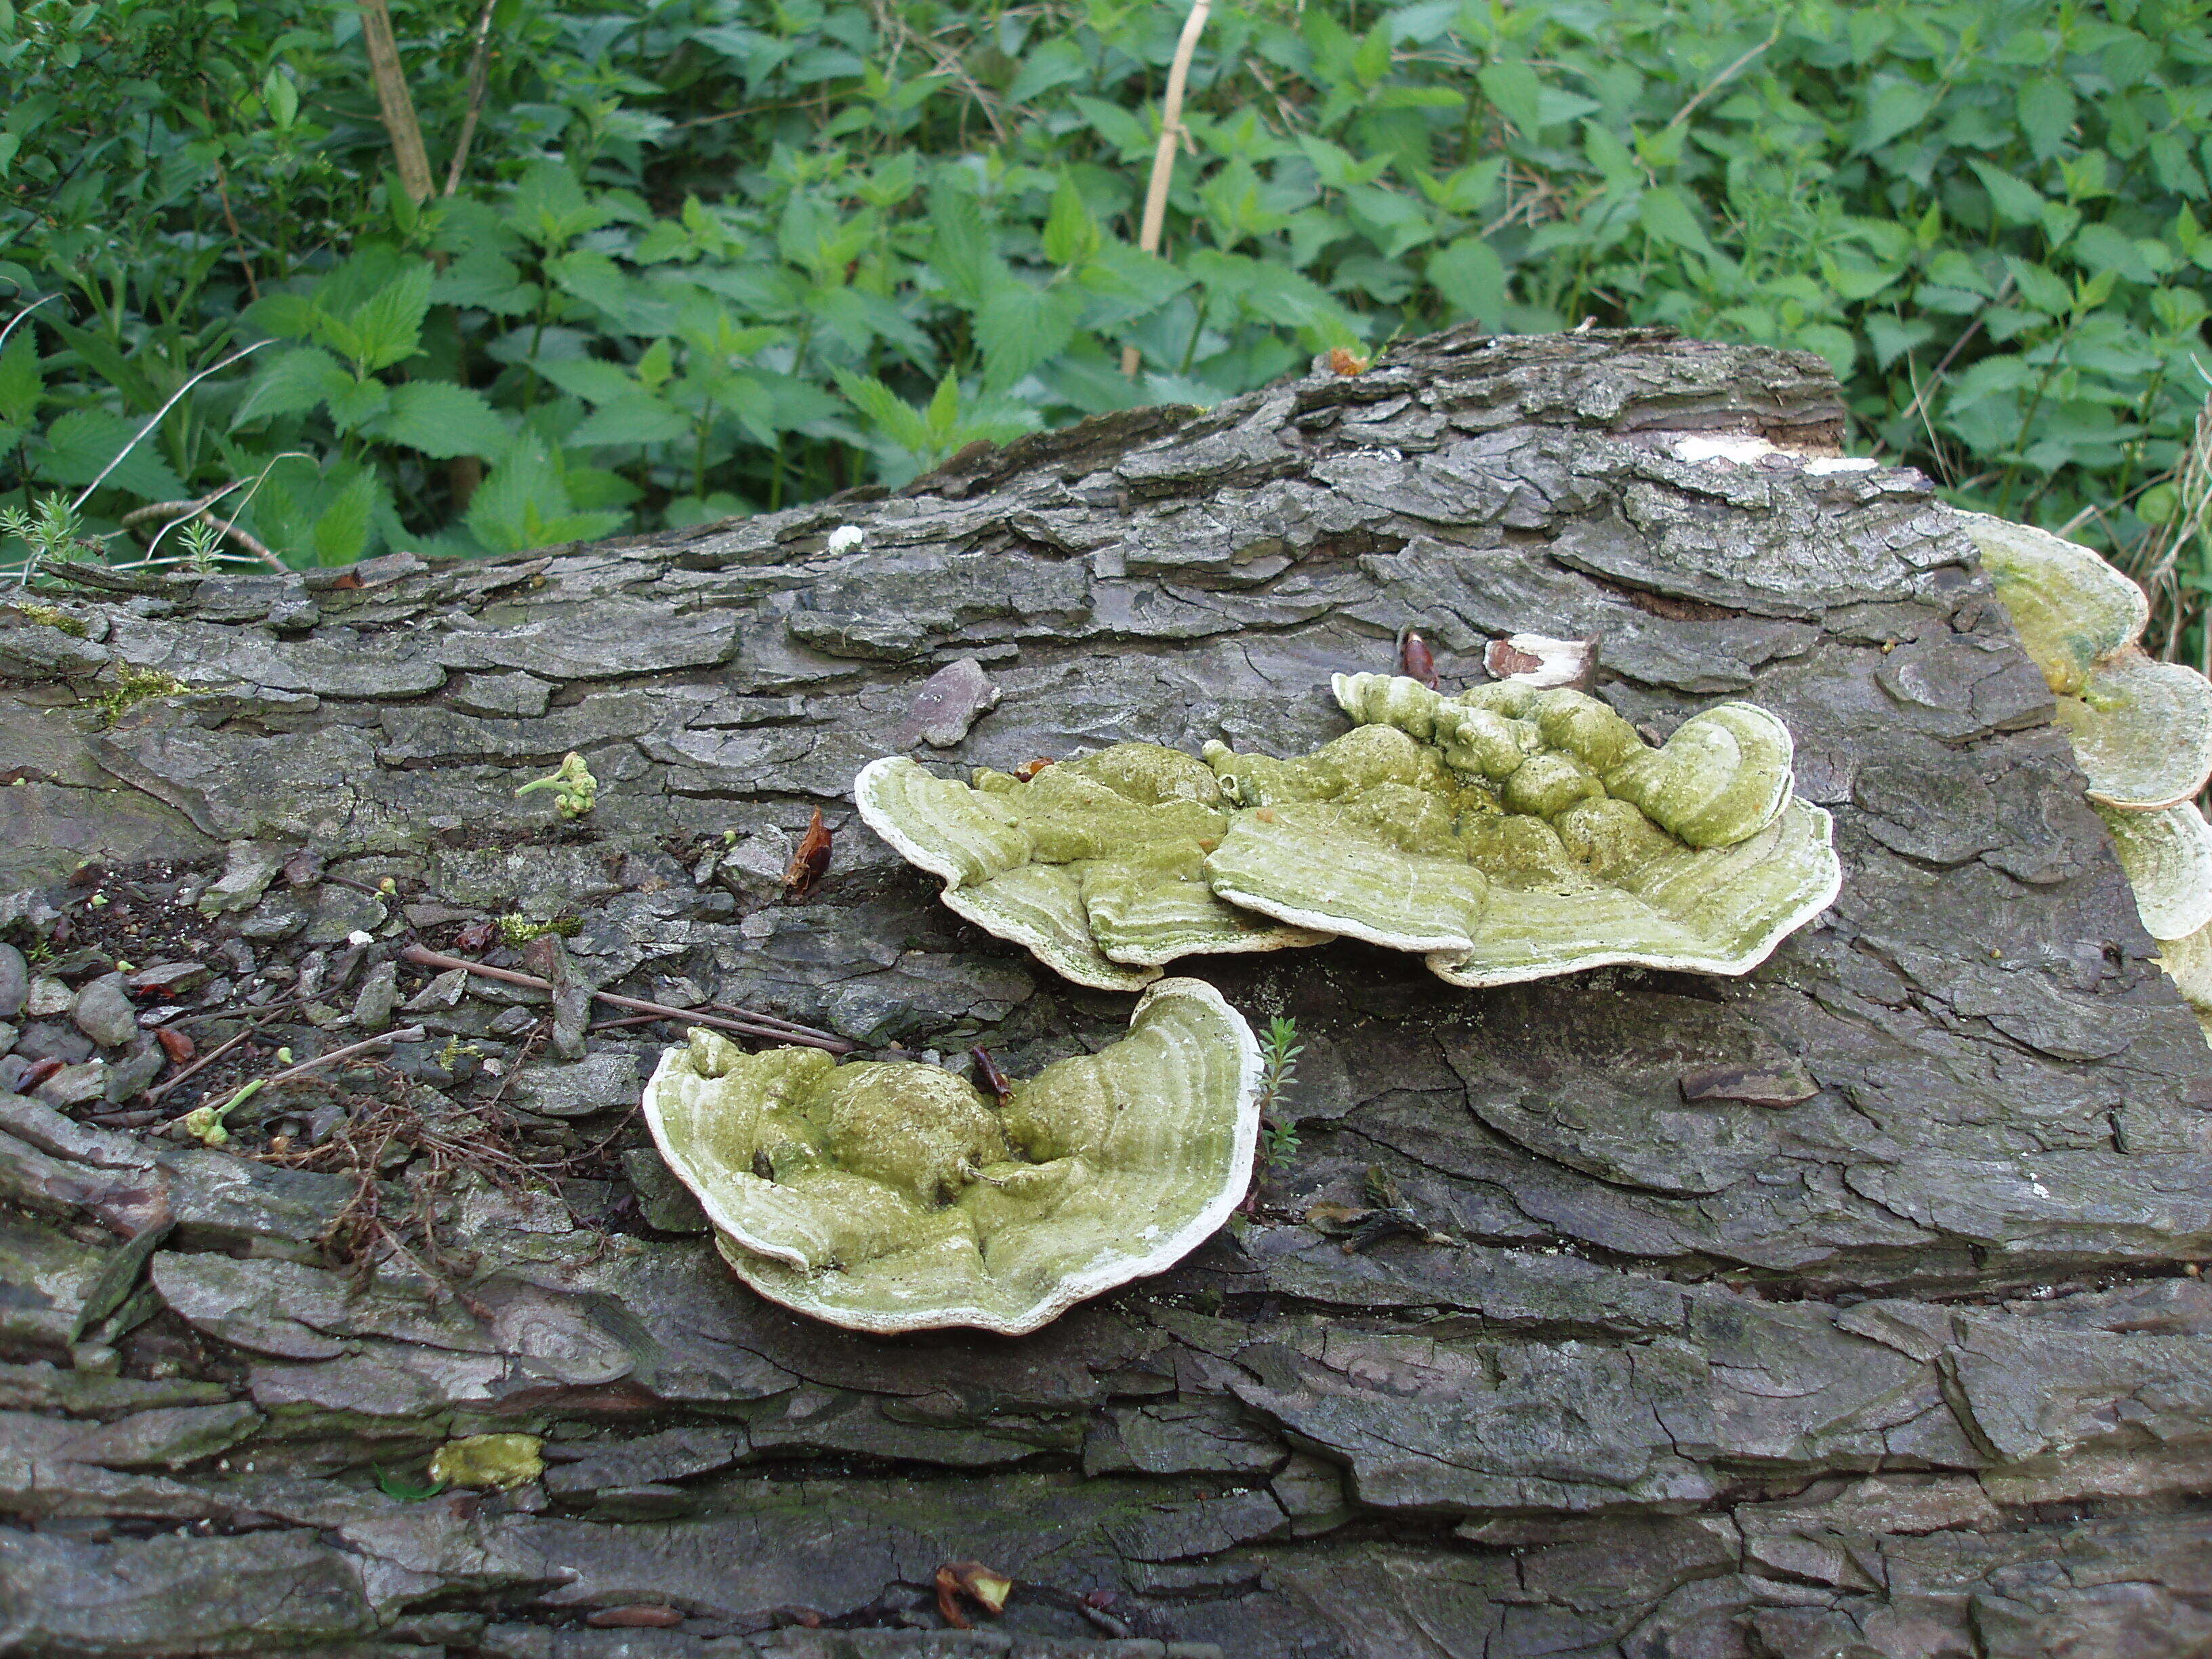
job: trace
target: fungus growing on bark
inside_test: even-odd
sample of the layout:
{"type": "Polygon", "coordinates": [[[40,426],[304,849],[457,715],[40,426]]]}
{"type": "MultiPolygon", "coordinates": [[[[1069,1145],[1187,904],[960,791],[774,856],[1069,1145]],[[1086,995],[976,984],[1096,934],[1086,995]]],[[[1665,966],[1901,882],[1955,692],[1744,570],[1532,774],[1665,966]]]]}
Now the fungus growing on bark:
{"type": "Polygon", "coordinates": [[[1686,720],[1665,746],[1655,750],[1603,702],[1572,690],[1493,683],[1445,697],[1404,677],[1337,676],[1339,703],[1362,725],[1311,756],[1285,763],[1209,744],[1206,757],[1241,810],[1206,867],[1217,893],[1239,905],[1297,924],[1422,953],[1438,976],[1464,986],[1498,985],[1616,963],[1741,975],[1835,898],[1841,880],[1826,812],[1790,796],[1790,734],[1774,715],[1751,704],[1723,704],[1686,720]]]}
{"type": "Polygon", "coordinates": [[[1182,956],[1272,950],[1317,943],[1322,936],[1237,909],[1216,899],[1203,874],[1204,859],[1226,831],[1228,818],[1213,773],[1198,759],[1155,744],[1126,743],[1037,769],[1030,779],[980,769],[972,787],[939,778],[909,760],[892,757],[872,762],[855,779],[854,796],[864,821],[910,862],[943,879],[946,906],[997,936],[1023,945],[1067,980],[1103,989],[1136,990],[1158,977],[1161,965],[1182,956]]]}
{"type": "Polygon", "coordinates": [[[1015,1335],[1037,1328],[1079,1300],[1173,1264],[1225,1221],[1247,1185],[1257,1132],[1261,1055],[1248,1024],[1208,984],[1174,977],[1155,983],[1138,1003],[1127,1036],[1098,1053],[1058,1060],[1029,1080],[1009,1080],[1004,1109],[960,1077],[925,1063],[836,1063],[821,1049],[778,1048],[750,1055],[704,1028],[665,1053],[643,1097],[646,1120],[668,1166],[700,1200],[732,1270],[769,1299],[848,1328],[882,1333],[963,1326],[1015,1335]]]}
{"type": "Polygon", "coordinates": [[[2159,958],[2212,1041],[2212,832],[2192,802],[2212,776],[2212,682],[2186,665],[2154,660],[2139,646],[2150,611],[2143,589],[2094,551],[2037,528],[1978,514],[1964,514],[1966,528],[2027,652],[2055,694],[2057,721],[2066,732],[2087,783],[2087,793],[2112,831],[2116,853],[2135,892],[2142,924],[2160,946],[2159,958]]]}
{"type": "Polygon", "coordinates": [[[2036,528],[1971,513],[1961,515],[2029,655],[2044,674],[2057,700],[2057,720],[2068,732],[2094,800],[2129,811],[2155,810],[2192,799],[2212,776],[2212,682],[2185,665],[2154,660],[2138,644],[2148,618],[2148,603],[2140,586],[2094,551],[2036,528]]]}
{"type": "Polygon", "coordinates": [[[1207,744],[1202,762],[1153,744],[1124,744],[1043,769],[1026,781],[983,769],[965,787],[894,757],[872,763],[855,781],[861,816],[908,860],[943,878],[946,905],[996,934],[1022,944],[1068,979],[1103,988],[1135,989],[1178,956],[1311,945],[1338,933],[1425,955],[1438,976],[1462,986],[1502,984],[1620,962],[1731,975],[1747,971],[1834,898],[1841,879],[1826,813],[1791,796],[1792,738],[1778,718],[1750,703],[1723,703],[1692,718],[1656,750],[1605,703],[1578,690],[1503,681],[1444,696],[1410,676],[1337,675],[1337,700],[1359,726],[1310,756],[1286,761],[1207,744]]]}

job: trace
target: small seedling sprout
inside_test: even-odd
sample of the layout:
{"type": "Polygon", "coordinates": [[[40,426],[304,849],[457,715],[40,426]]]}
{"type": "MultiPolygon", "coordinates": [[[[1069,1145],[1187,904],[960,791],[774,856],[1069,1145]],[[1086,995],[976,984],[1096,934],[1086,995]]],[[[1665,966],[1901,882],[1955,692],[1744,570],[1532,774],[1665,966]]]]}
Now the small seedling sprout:
{"type": "Polygon", "coordinates": [[[519,797],[547,789],[554,790],[556,809],[562,818],[574,819],[590,812],[595,805],[598,783],[580,754],[569,752],[556,772],[520,787],[514,793],[519,797]]]}
{"type": "Polygon", "coordinates": [[[1264,1067],[1258,1103],[1261,1118],[1261,1153],[1268,1168],[1278,1169],[1287,1166],[1298,1152],[1300,1142],[1294,1122],[1278,1121],[1274,1115],[1284,1092],[1293,1078],[1304,1046],[1297,1042],[1295,1019],[1279,1015],[1273,1017],[1261,1045],[1264,1067]]]}

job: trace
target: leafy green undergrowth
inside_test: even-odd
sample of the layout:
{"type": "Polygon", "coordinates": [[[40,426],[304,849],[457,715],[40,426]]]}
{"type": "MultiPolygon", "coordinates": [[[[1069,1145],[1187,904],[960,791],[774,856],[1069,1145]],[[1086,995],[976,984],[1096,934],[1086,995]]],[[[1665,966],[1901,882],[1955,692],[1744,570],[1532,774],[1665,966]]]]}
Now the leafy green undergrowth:
{"type": "MultiPolygon", "coordinates": [[[[0,347],[0,507],[84,489],[191,375],[256,340],[271,343],[191,389],[84,504],[87,531],[127,560],[161,521],[117,533],[131,509],[241,485],[221,511],[292,564],[342,563],[385,548],[495,552],[785,505],[865,482],[900,483],[962,447],[1146,401],[1214,403],[1300,367],[1310,356],[1473,319],[1504,330],[1644,321],[1818,351],[1845,377],[1860,448],[1917,463],[1967,501],[2129,550],[2179,508],[2169,477],[2204,391],[2204,273],[2212,268],[2212,39],[2197,4],[1667,0],[1221,6],[1196,57],[1162,258],[1135,251],[1135,225],[1182,7],[1109,0],[952,8],[937,0],[626,0],[622,5],[495,0],[482,126],[453,194],[411,204],[394,183],[351,3],[0,1],[0,59],[15,94],[0,121],[0,285],[40,306],[0,347]]],[[[465,113],[474,3],[396,4],[404,58],[441,189],[465,113]]]]}

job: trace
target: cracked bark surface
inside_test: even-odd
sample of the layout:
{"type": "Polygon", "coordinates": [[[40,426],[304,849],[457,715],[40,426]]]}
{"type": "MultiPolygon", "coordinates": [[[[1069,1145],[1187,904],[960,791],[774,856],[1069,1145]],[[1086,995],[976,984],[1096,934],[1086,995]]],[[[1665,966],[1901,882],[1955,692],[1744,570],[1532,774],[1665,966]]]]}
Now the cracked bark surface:
{"type": "MultiPolygon", "coordinates": [[[[508,562],[185,580],[85,604],[82,639],[22,622],[0,630],[0,890],[18,943],[66,904],[76,865],[235,872],[229,927],[284,967],[318,949],[365,986],[398,944],[472,916],[577,917],[562,958],[582,981],[663,999],[672,986],[915,1051],[986,1043],[1015,1073],[1115,1037],[1130,1000],[1072,987],[957,919],[851,814],[853,773],[912,736],[928,677],[973,657],[1000,695],[941,760],[1004,768],[1126,738],[1301,753],[1345,728],[1325,690],[1332,670],[1389,670],[1401,628],[1425,635],[1449,686],[1480,678],[1483,644],[1514,630],[1601,638],[1599,695],[1657,732],[1730,695],[1773,708],[1797,735],[1800,792],[1833,811],[1846,881],[1836,907],[1742,981],[1613,969],[1481,993],[1441,987],[1413,960],[1353,945],[1184,963],[1251,1016],[1294,1014],[1309,1052],[1292,1097],[1304,1147],[1265,1183],[1252,1224],[1029,1337],[860,1338],[787,1314],[733,1282],[648,1154],[552,1203],[463,1184],[441,1196],[441,1224],[477,1258],[460,1300],[390,1265],[364,1290],[313,1249],[352,1184],[0,1097],[0,1650],[32,1655],[300,1654],[605,1659],[808,1655],[1727,1656],[1822,1659],[2201,1654],[2212,1634],[2212,1289],[2182,1267],[2212,1254],[2212,1051],[2164,978],[2064,739],[1956,520],[1915,473],[1679,459],[1680,434],[1744,433],[1832,455],[1843,407],[1816,359],[1638,334],[1495,339],[1460,333],[1403,345],[1364,375],[1286,383],[1210,411],[1143,410],[965,459],[899,494],[508,562]],[[388,1497],[374,1478],[461,1432],[546,1434],[546,1478],[501,1496],[388,1497]],[[144,1269],[152,1316],[108,1357],[71,1346],[79,1309],[131,1236],[170,1218],[144,1269]],[[994,1631],[932,1633],[935,1568],[975,1558],[1020,1583],[994,1631]],[[1307,1216],[1388,1181],[1420,1226],[1355,1250],[1307,1216]],[[568,832],[514,787],[577,750],[602,783],[597,809],[568,832]],[[788,848],[818,805],[837,834],[830,877],[802,903],[775,891],[788,848]],[[104,726],[89,703],[126,665],[181,682],[104,726]],[[667,1628],[592,1628],[590,1615],[647,1606],[681,1617],[667,1628]],[[320,871],[257,888],[301,848],[320,871]],[[1123,1646],[1078,1605],[1103,1589],[1123,1646]],[[842,523],[867,530],[859,552],[823,554],[842,523]]],[[[478,982],[404,1017],[515,1061],[528,1124],[635,1148],[637,1066],[671,1031],[602,1031],[576,1060],[515,1056],[518,1000],[478,982]]],[[[334,1048],[376,1018],[350,989],[297,1042],[334,1048]]]]}

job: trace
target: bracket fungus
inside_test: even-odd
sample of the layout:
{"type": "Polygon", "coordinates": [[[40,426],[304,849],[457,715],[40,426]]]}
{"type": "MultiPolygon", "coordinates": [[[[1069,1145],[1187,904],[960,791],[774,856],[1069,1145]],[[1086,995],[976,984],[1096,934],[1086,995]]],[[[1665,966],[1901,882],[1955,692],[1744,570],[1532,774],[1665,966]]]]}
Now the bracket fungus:
{"type": "Polygon", "coordinates": [[[908,860],[943,878],[946,905],[997,935],[1022,944],[1067,979],[1106,989],[1135,989],[1179,956],[1308,946],[1340,934],[1423,955],[1440,978],[1468,988],[1502,984],[1620,963],[1732,975],[1747,972],[1837,896],[1841,875],[1826,812],[1792,796],[1792,738],[1778,718],[1751,703],[1723,703],[1693,717],[1657,749],[1601,700],[1576,690],[1503,680],[1446,696],[1409,676],[1336,675],[1332,687],[1356,728],[1310,755],[1285,761],[1209,742],[1200,760],[1159,745],[1129,742],[1045,768],[1029,781],[979,769],[972,787],[939,778],[902,757],[872,762],[854,784],[862,817],[908,860]]]}
{"type": "Polygon", "coordinates": [[[1227,830],[1228,817],[1215,775],[1202,763],[1170,747],[1126,742],[1041,769],[1029,781],[981,768],[972,787],[939,778],[905,758],[878,759],[858,774],[854,793],[863,820],[908,861],[943,879],[945,905],[994,935],[1024,945],[1067,980],[1099,988],[1133,991],[1158,978],[1162,964],[1183,956],[1273,950],[1318,943],[1326,936],[1272,921],[1220,902],[1205,880],[1203,860],[1227,830]]]}
{"type": "Polygon", "coordinates": [[[961,1325],[1012,1335],[1036,1329],[1079,1301],[1174,1264],[1225,1222],[1248,1183],[1258,1128],[1262,1057],[1247,1023],[1208,984],[1172,977],[1152,985],[1137,1004],[1127,1036],[1099,1052],[1056,1061],[1027,1081],[1010,1081],[1003,1107],[959,1076],[921,1062],[836,1062],[821,1049],[780,1048],[748,1055],[715,1032],[696,1028],[664,1054],[643,1097],[647,1123],[669,1168],[698,1196],[732,1271],[769,1299],[848,1328],[884,1334],[961,1325]]]}
{"type": "Polygon", "coordinates": [[[2153,659],[2139,646],[2150,611],[2143,589],[2094,551],[2037,528],[1978,514],[1965,514],[1966,527],[2026,648],[2055,695],[2057,721],[2066,732],[2087,783],[2087,794],[2108,826],[2145,927],[2160,946],[2159,958],[2212,1040],[2212,831],[2192,801],[2212,777],[2212,681],[2185,665],[2153,659]]]}
{"type": "Polygon", "coordinates": [[[1241,906],[1310,927],[1425,954],[1431,971],[1457,986],[1496,986],[1616,963],[1741,975],[1834,899],[1841,882],[1827,813],[1790,795],[1792,739],[1780,720],[1752,704],[1723,704],[1692,718],[1657,750],[1602,701],[1573,690],[1497,682],[1444,696],[1406,677],[1335,676],[1337,701],[1361,725],[1307,758],[1281,763],[1208,744],[1207,758],[1242,809],[1206,865],[1216,891],[1241,906]]]}
{"type": "Polygon", "coordinates": [[[2090,799],[2127,811],[2154,810],[2191,799],[2212,776],[2212,681],[2185,665],[2154,660],[2138,644],[2149,617],[2148,600],[2138,585],[2094,551],[2041,530],[1979,514],[1963,514],[1966,528],[2029,655],[2042,672],[2057,701],[2057,722],[2066,730],[2087,781],[2090,799]]]}

